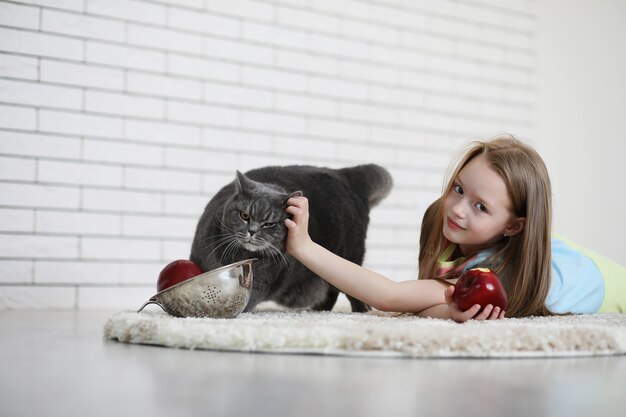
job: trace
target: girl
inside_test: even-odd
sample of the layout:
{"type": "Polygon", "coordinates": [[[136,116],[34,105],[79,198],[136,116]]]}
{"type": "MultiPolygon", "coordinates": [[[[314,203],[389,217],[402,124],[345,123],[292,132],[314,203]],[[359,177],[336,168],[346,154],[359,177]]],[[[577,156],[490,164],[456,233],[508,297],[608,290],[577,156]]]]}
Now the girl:
{"type": "Polygon", "coordinates": [[[462,322],[471,319],[500,319],[506,315],[497,307],[475,305],[465,311],[459,310],[452,298],[455,282],[462,271],[479,266],[488,266],[499,276],[506,290],[508,300],[507,315],[514,317],[560,313],[576,313],[597,312],[603,303],[604,311],[612,310],[623,311],[626,300],[626,269],[597,256],[593,260],[559,241],[551,239],[551,193],[549,177],[543,160],[534,149],[513,138],[498,138],[488,142],[477,142],[459,159],[441,197],[426,211],[421,229],[418,280],[396,282],[337,256],[312,241],[308,233],[308,200],[304,197],[290,198],[286,211],[293,217],[284,221],[288,230],[287,251],[312,271],[342,291],[380,310],[417,313],[422,316],[449,318],[462,322]],[[622,297],[604,298],[606,272],[611,272],[611,290],[622,297]]]}

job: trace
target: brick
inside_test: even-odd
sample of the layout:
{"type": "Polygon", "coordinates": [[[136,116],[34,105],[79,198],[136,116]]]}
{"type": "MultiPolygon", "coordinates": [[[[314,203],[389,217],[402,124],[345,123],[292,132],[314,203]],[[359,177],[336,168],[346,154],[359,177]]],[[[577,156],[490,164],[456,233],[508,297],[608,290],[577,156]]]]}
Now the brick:
{"type": "Polygon", "coordinates": [[[173,123],[153,121],[131,120],[125,120],[124,138],[153,143],[194,145],[200,143],[201,128],[197,126],[191,126],[173,123]]]}
{"type": "Polygon", "coordinates": [[[121,70],[98,67],[93,65],[89,65],[41,59],[41,81],[46,81],[88,87],[93,87],[117,90],[121,91],[124,87],[124,72],[121,70]]]}
{"type": "Polygon", "coordinates": [[[214,103],[223,103],[244,106],[260,107],[269,109],[273,107],[274,95],[271,91],[259,88],[249,88],[232,85],[227,85],[216,83],[207,83],[204,83],[204,101],[214,103]]]}
{"type": "Polygon", "coordinates": [[[184,75],[204,80],[215,80],[235,82],[239,80],[239,65],[220,61],[215,59],[202,58],[186,56],[174,53],[169,53],[167,63],[167,72],[170,74],[184,75]]]}
{"type": "Polygon", "coordinates": [[[214,170],[231,169],[237,166],[239,159],[237,154],[230,152],[224,152],[212,150],[206,150],[194,148],[188,148],[170,147],[165,150],[165,166],[177,168],[186,168],[202,170],[214,170]]]}
{"type": "Polygon", "coordinates": [[[156,284],[158,276],[162,269],[167,264],[164,262],[154,262],[150,263],[134,262],[125,262],[120,264],[121,275],[119,277],[122,283],[128,285],[145,285],[156,292],[156,284]]]}
{"type": "MultiPolygon", "coordinates": [[[[202,207],[203,210],[204,207],[215,194],[225,186],[229,184],[235,180],[236,169],[233,169],[228,172],[220,173],[209,173],[203,175],[203,190],[206,194],[204,197],[205,203],[202,207]]],[[[244,173],[246,170],[240,163],[239,170],[244,173]]],[[[202,210],[196,212],[201,215],[202,210]]]]}
{"type": "Polygon", "coordinates": [[[93,163],[58,161],[39,161],[38,174],[39,181],[56,183],[107,186],[120,186],[122,182],[122,168],[118,166],[112,166],[93,163]]]}
{"type": "Polygon", "coordinates": [[[34,215],[32,210],[28,209],[14,209],[0,208],[0,230],[7,232],[34,232],[34,215]]]}
{"type": "Polygon", "coordinates": [[[316,52],[320,52],[334,55],[340,57],[349,57],[363,59],[368,59],[370,56],[370,51],[371,45],[366,40],[339,38],[331,35],[315,33],[311,33],[309,36],[309,50],[316,52]]]}
{"type": "Polygon", "coordinates": [[[23,1],[35,4],[41,6],[49,6],[58,9],[72,10],[82,12],[84,11],[84,7],[85,1],[83,0],[24,0],[23,1]]]}
{"type": "Polygon", "coordinates": [[[132,237],[157,237],[178,238],[189,239],[193,237],[197,221],[194,217],[167,216],[125,215],[122,222],[122,235],[132,237]]]}
{"type": "Polygon", "coordinates": [[[0,153],[5,154],[40,157],[56,157],[78,159],[80,156],[81,140],[76,138],[67,138],[58,136],[34,134],[21,132],[5,131],[0,131],[0,153]]]}
{"type": "Polygon", "coordinates": [[[418,90],[396,87],[397,88],[385,87],[376,85],[372,85],[368,88],[370,100],[374,103],[386,103],[398,105],[421,107],[426,105],[426,94],[418,90]]]}
{"type": "Polygon", "coordinates": [[[294,112],[301,113],[304,115],[318,115],[331,117],[335,117],[339,116],[339,105],[336,100],[329,100],[293,94],[277,93],[276,96],[276,109],[288,112],[294,112]]]}
{"type": "Polygon", "coordinates": [[[85,237],[81,239],[81,245],[80,258],[86,260],[111,260],[115,261],[126,260],[159,260],[160,245],[158,240],[149,239],[105,238],[99,238],[85,237]]]}
{"type": "Polygon", "coordinates": [[[307,125],[306,119],[304,117],[284,115],[278,113],[254,111],[250,110],[244,110],[242,113],[242,119],[241,123],[243,128],[258,129],[264,131],[272,131],[296,134],[302,134],[306,133],[307,125]]]}
{"type": "Polygon", "coordinates": [[[236,0],[222,1],[210,0],[205,3],[205,8],[210,11],[214,11],[231,15],[241,18],[249,18],[259,20],[272,21],[274,17],[274,6],[270,4],[264,4],[256,1],[244,0],[236,0]]]}
{"type": "Polygon", "coordinates": [[[200,191],[201,174],[197,173],[182,171],[150,169],[136,168],[125,168],[124,187],[147,190],[163,190],[200,191]]]}
{"type": "Polygon", "coordinates": [[[32,29],[36,30],[39,29],[39,16],[40,8],[27,5],[22,5],[10,3],[0,3],[0,25],[5,26],[9,26],[28,29],[32,29]]]}
{"type": "Polygon", "coordinates": [[[90,139],[84,141],[83,156],[85,160],[92,161],[100,161],[116,163],[142,164],[144,165],[161,166],[163,159],[163,151],[161,146],[127,143],[90,139]]]}
{"type": "Polygon", "coordinates": [[[27,81],[18,81],[4,80],[0,79],[0,101],[7,103],[23,104],[27,105],[38,106],[57,107],[69,109],[80,109],[82,105],[82,93],[79,89],[53,86],[27,81]]]}
{"type": "Polygon", "coordinates": [[[228,17],[224,17],[210,14],[203,11],[197,11],[174,8],[170,8],[167,17],[168,25],[173,28],[177,28],[185,30],[230,37],[239,37],[241,25],[239,19],[228,17]]]}
{"type": "MultiPolygon", "coordinates": [[[[142,286],[106,287],[91,286],[89,287],[79,287],[78,294],[78,309],[82,311],[97,310],[114,310],[118,311],[122,310],[126,311],[128,310],[135,311],[145,303],[150,297],[156,293],[155,289],[150,286],[146,285],[142,286]]],[[[146,311],[162,311],[157,305],[147,306],[146,311]]]]}
{"type": "Polygon", "coordinates": [[[153,191],[147,191],[115,190],[95,189],[85,188],[82,192],[82,208],[89,210],[101,210],[125,212],[130,213],[134,212],[153,213],[160,213],[162,206],[162,198],[161,194],[153,191]]]}
{"type": "Polygon", "coordinates": [[[339,117],[355,121],[378,122],[392,124],[396,123],[399,111],[387,106],[379,106],[345,102],[339,104],[339,117]]]}
{"type": "Polygon", "coordinates": [[[241,159],[240,170],[243,172],[253,169],[266,166],[279,166],[305,164],[312,164],[311,160],[305,155],[298,153],[299,154],[283,155],[278,154],[260,155],[242,155],[241,159]]]}
{"type": "Polygon", "coordinates": [[[38,76],[38,62],[36,58],[19,56],[0,52],[0,77],[18,78],[35,80],[38,76]]]}
{"type": "Polygon", "coordinates": [[[240,41],[235,41],[206,37],[203,39],[204,47],[204,56],[215,59],[224,59],[236,62],[242,62],[269,65],[273,64],[273,57],[274,51],[272,47],[247,44],[240,41]]]}
{"type": "Polygon", "coordinates": [[[400,33],[400,45],[412,49],[416,49],[422,51],[430,51],[440,53],[446,53],[451,54],[455,52],[458,43],[463,42],[463,39],[455,40],[452,39],[434,35],[429,33],[415,32],[407,30],[400,33]]]}
{"type": "MultiPolygon", "coordinates": [[[[196,216],[195,221],[201,215],[211,196],[207,195],[193,194],[180,194],[168,193],[164,195],[163,213],[167,214],[182,215],[191,215],[196,216]]],[[[232,176],[229,175],[227,180],[220,177],[219,186],[214,187],[216,191],[224,185],[232,180],[232,176]]],[[[206,177],[209,175],[205,175],[202,177],[206,177]]]]}
{"type": "Polygon", "coordinates": [[[51,32],[84,38],[105,40],[117,42],[123,42],[125,39],[125,24],[122,22],[79,14],[71,12],[43,9],[42,12],[42,31],[51,32]]]}
{"type": "Polygon", "coordinates": [[[79,204],[79,192],[78,188],[35,184],[24,184],[0,183],[0,205],[6,206],[25,207],[78,208],[79,204]]]}
{"type": "Polygon", "coordinates": [[[276,138],[275,143],[276,150],[280,153],[295,153],[305,155],[312,158],[333,159],[338,157],[339,155],[338,149],[339,145],[331,141],[312,140],[287,138],[276,138]]]}
{"type": "Polygon", "coordinates": [[[343,0],[342,2],[338,2],[331,0],[318,0],[311,6],[316,10],[327,12],[334,15],[341,15],[353,18],[369,19],[371,16],[371,5],[360,1],[350,0],[343,0]]]}
{"type": "Polygon", "coordinates": [[[167,264],[170,260],[181,259],[188,259],[189,257],[192,240],[191,236],[188,241],[174,240],[168,240],[163,242],[162,247],[163,258],[167,264]]]}
{"type": "Polygon", "coordinates": [[[301,10],[294,9],[278,6],[276,9],[276,19],[279,24],[315,30],[325,32],[329,32],[334,34],[339,32],[340,23],[340,19],[324,14],[301,10]]]}
{"type": "Polygon", "coordinates": [[[76,258],[78,254],[78,238],[74,237],[42,236],[38,235],[6,234],[0,234],[0,252],[5,257],[28,259],[37,258],[76,258]]]}
{"type": "Polygon", "coordinates": [[[33,281],[33,262],[29,260],[22,261],[14,260],[0,260],[0,283],[2,284],[29,283],[33,281]]]}
{"type": "Polygon", "coordinates": [[[166,53],[163,51],[146,50],[140,47],[127,46],[108,44],[91,40],[86,41],[85,58],[88,63],[99,63],[124,68],[139,69],[153,71],[165,71],[166,53]]]}
{"type": "Polygon", "coordinates": [[[74,134],[79,135],[85,135],[104,136],[118,138],[122,136],[122,119],[113,117],[99,116],[82,113],[66,112],[51,110],[39,110],[39,128],[42,132],[74,134]]]}
{"type": "Polygon", "coordinates": [[[309,43],[309,39],[310,35],[305,31],[301,30],[292,29],[276,26],[270,23],[261,23],[249,21],[244,21],[242,25],[242,36],[244,40],[255,42],[261,42],[279,46],[294,48],[305,49],[309,43]]]}
{"type": "Polygon", "coordinates": [[[84,285],[97,284],[119,284],[121,281],[121,266],[119,263],[105,262],[89,262],[67,261],[36,261],[34,269],[34,282],[39,285],[62,284],[84,285]]]}
{"type": "Polygon", "coordinates": [[[309,80],[308,92],[318,95],[365,100],[367,99],[367,87],[365,83],[329,78],[312,76],[309,80]]]}
{"type": "Polygon", "coordinates": [[[276,66],[283,68],[286,68],[308,73],[319,73],[331,75],[337,74],[340,60],[336,58],[331,58],[318,56],[308,53],[304,53],[288,51],[276,51],[275,58],[276,66]]]}
{"type": "Polygon", "coordinates": [[[341,19],[340,23],[341,33],[344,36],[354,38],[359,38],[377,42],[396,43],[399,38],[399,30],[392,27],[387,27],[380,25],[349,20],[350,19],[341,19]]]}
{"type": "Polygon", "coordinates": [[[272,135],[266,134],[261,134],[249,132],[206,127],[202,129],[203,143],[204,147],[208,148],[243,151],[244,150],[248,152],[268,152],[272,151],[273,141],[272,135]]]}
{"type": "Polygon", "coordinates": [[[20,157],[0,157],[0,180],[34,181],[36,173],[36,162],[32,159],[28,159],[20,157]]]}
{"type": "Polygon", "coordinates": [[[337,148],[338,157],[343,160],[351,161],[354,163],[364,163],[375,162],[384,165],[393,163],[395,159],[395,153],[394,149],[382,147],[373,148],[372,146],[366,145],[360,145],[345,143],[347,144],[339,144],[337,148]]]}
{"type": "Polygon", "coordinates": [[[175,97],[199,100],[202,98],[202,83],[198,81],[190,80],[177,77],[155,75],[149,74],[142,74],[133,72],[129,72],[127,76],[127,90],[131,92],[135,92],[166,97],[175,97]]]}
{"type": "Polygon", "coordinates": [[[356,123],[345,121],[339,121],[318,119],[314,119],[309,122],[308,129],[308,133],[312,135],[351,141],[362,141],[367,140],[369,133],[368,127],[362,123],[356,123]]]}
{"type": "Polygon", "coordinates": [[[144,26],[130,23],[132,24],[128,24],[127,35],[127,40],[129,44],[176,51],[179,52],[186,52],[194,54],[201,54],[203,51],[203,39],[201,36],[168,29],[144,26]]]}
{"type": "Polygon", "coordinates": [[[165,24],[166,20],[166,6],[158,4],[148,3],[142,1],[126,0],[90,0],[86,2],[86,11],[93,14],[118,18],[122,20],[127,20],[158,24],[165,24]]]}
{"type": "Polygon", "coordinates": [[[168,120],[196,123],[203,125],[239,126],[239,110],[218,106],[175,101],[171,99],[167,106],[167,116],[168,120]]]}
{"type": "Polygon", "coordinates": [[[300,91],[306,91],[308,87],[308,77],[304,75],[291,72],[246,66],[242,68],[242,82],[246,84],[250,84],[267,88],[271,87],[283,90],[300,91]]]}
{"type": "Polygon", "coordinates": [[[36,129],[37,118],[37,114],[35,110],[30,108],[18,107],[0,104],[0,128],[31,130],[36,129]]]}
{"type": "Polygon", "coordinates": [[[15,286],[0,286],[0,310],[40,310],[73,309],[75,306],[75,287],[30,286],[15,286]]]}
{"type": "Polygon", "coordinates": [[[2,39],[2,48],[4,52],[12,52],[42,56],[78,60],[82,60],[83,56],[83,41],[69,38],[62,36],[16,30],[12,29],[0,28],[0,39],[2,39]]]}
{"type": "Polygon", "coordinates": [[[121,216],[116,214],[106,214],[78,211],[66,211],[38,210],[36,213],[36,233],[54,233],[84,235],[114,235],[119,236],[121,229],[121,216]]]}
{"type": "Polygon", "coordinates": [[[102,113],[107,113],[122,116],[132,116],[159,119],[163,118],[165,110],[165,104],[163,99],[140,97],[132,95],[94,91],[86,91],[85,96],[85,110],[89,112],[102,113]]]}
{"type": "Polygon", "coordinates": [[[173,6],[182,6],[192,8],[200,9],[204,9],[205,0],[168,0],[168,3],[173,6]]]}

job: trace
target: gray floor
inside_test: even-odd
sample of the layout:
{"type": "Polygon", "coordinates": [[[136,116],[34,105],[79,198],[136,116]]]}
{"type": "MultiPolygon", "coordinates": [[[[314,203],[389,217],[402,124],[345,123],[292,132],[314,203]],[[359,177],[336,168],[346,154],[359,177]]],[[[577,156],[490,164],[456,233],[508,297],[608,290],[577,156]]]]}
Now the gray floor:
{"type": "Polygon", "coordinates": [[[70,312],[0,311],[0,416],[170,416],[362,416],[482,416],[547,416],[590,417],[626,415],[626,356],[589,358],[504,360],[433,360],[377,359],[292,355],[251,354],[182,350],[124,344],[102,340],[102,327],[109,314],[102,312],[70,312]]]}

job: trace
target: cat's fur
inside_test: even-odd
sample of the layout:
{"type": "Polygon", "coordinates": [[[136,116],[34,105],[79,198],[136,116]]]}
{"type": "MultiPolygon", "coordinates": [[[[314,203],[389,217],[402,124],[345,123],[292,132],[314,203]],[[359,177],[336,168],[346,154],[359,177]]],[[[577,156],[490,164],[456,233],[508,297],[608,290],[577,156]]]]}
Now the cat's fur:
{"type": "MultiPolygon", "coordinates": [[[[320,278],[286,253],[285,246],[287,231],[284,221],[287,216],[285,211],[287,198],[300,192],[309,199],[310,212],[309,233],[314,241],[340,256],[358,264],[363,262],[370,209],[390,193],[392,179],[388,172],[380,166],[370,164],[335,170],[310,166],[267,167],[251,170],[244,175],[237,171],[236,179],[222,188],[209,202],[199,220],[192,246],[190,259],[205,271],[248,258],[259,258],[253,263],[254,275],[252,296],[245,310],[250,312],[259,302],[270,300],[291,308],[309,308],[315,310],[332,310],[338,295],[338,290],[320,278]]],[[[369,306],[349,296],[353,311],[368,311],[369,306]]]]}

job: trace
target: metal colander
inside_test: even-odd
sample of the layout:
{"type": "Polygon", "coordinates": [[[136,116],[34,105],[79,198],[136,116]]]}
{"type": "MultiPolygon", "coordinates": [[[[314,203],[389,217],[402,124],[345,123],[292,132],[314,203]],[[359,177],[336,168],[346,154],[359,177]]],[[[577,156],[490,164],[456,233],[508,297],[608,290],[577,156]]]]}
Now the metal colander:
{"type": "Polygon", "coordinates": [[[172,286],[159,292],[142,305],[138,312],[142,311],[148,304],[155,304],[171,315],[179,317],[194,317],[233,318],[240,314],[248,303],[252,290],[253,277],[252,264],[255,259],[248,259],[209,271],[172,286]]]}

